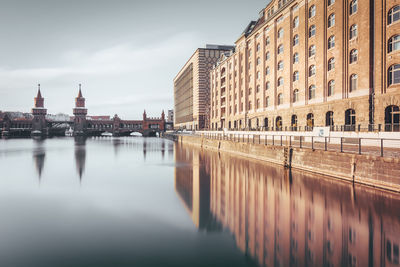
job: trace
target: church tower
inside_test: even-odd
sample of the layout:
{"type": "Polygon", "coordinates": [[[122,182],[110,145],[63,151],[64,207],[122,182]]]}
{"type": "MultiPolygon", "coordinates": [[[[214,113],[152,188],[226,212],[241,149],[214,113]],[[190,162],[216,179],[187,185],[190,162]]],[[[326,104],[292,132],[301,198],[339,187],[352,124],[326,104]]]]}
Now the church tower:
{"type": "Polygon", "coordinates": [[[32,135],[47,135],[47,130],[46,119],[47,109],[44,108],[44,99],[41,94],[40,88],[40,84],[38,84],[38,90],[37,95],[34,99],[34,108],[32,108],[32,113],[33,117],[32,124],[32,135]]]}
{"type": "Polygon", "coordinates": [[[86,121],[87,110],[85,107],[85,99],[82,94],[81,89],[81,84],[79,84],[79,91],[78,95],[75,100],[75,108],[73,109],[74,119],[74,134],[75,136],[84,135],[86,131],[87,126],[86,121]]]}

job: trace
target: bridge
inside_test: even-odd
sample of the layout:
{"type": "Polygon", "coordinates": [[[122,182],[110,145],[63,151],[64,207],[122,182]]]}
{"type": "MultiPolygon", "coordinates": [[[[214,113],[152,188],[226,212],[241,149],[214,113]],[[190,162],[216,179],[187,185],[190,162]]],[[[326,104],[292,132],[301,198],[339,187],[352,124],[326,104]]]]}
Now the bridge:
{"type": "Polygon", "coordinates": [[[75,99],[75,106],[73,110],[74,117],[66,121],[58,121],[45,118],[48,110],[44,108],[44,98],[42,97],[39,84],[37,95],[34,99],[34,106],[32,109],[32,117],[28,118],[13,118],[8,112],[0,113],[0,136],[65,136],[66,132],[70,132],[73,136],[99,136],[105,133],[115,136],[128,136],[135,132],[140,133],[144,136],[155,136],[165,131],[165,113],[162,111],[161,117],[155,118],[147,117],[146,111],[144,111],[142,120],[123,120],[117,114],[112,118],[99,118],[87,116],[87,110],[85,106],[85,99],[82,94],[81,85],[79,85],[79,91],[78,95],[75,99]]]}

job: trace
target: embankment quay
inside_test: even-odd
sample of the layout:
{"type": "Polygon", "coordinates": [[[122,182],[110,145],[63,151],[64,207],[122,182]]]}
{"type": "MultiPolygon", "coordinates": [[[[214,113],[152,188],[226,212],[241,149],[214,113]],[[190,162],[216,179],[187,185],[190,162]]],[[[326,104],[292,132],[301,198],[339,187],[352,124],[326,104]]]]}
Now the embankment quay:
{"type": "Polygon", "coordinates": [[[354,183],[366,185],[390,191],[400,192],[400,138],[396,135],[390,135],[383,133],[357,133],[343,133],[331,136],[315,136],[312,132],[282,133],[276,133],[272,134],[259,132],[217,132],[205,131],[192,134],[167,135],[178,142],[196,145],[204,149],[209,149],[236,154],[241,156],[282,165],[290,169],[298,169],[324,175],[354,183]]]}

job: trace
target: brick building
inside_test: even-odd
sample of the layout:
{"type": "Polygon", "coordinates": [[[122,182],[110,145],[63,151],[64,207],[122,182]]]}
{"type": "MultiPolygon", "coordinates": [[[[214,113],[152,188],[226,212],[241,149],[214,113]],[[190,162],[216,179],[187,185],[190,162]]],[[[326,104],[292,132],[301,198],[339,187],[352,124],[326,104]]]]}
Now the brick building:
{"type": "Polygon", "coordinates": [[[237,41],[235,52],[227,58],[224,54],[211,72],[211,109],[210,127],[214,129],[223,128],[237,129],[264,128],[271,130],[306,130],[314,126],[329,126],[336,130],[399,130],[400,82],[400,2],[396,0],[296,0],[273,0],[260,12],[259,19],[251,22],[237,41]]]}
{"type": "Polygon", "coordinates": [[[219,59],[222,54],[229,53],[235,48],[232,46],[208,45],[204,48],[198,48],[184,66],[174,79],[174,127],[177,129],[181,128],[190,129],[202,129],[209,125],[208,119],[209,117],[209,106],[210,80],[209,73],[212,68],[219,59]]]}

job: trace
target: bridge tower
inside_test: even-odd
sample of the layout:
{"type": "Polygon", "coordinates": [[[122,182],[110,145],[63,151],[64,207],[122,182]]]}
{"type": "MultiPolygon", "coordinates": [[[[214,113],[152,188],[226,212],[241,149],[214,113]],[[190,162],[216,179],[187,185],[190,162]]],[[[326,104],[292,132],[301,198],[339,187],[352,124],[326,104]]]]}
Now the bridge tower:
{"type": "Polygon", "coordinates": [[[78,95],[75,99],[75,108],[73,109],[74,119],[74,135],[76,136],[80,136],[85,135],[87,129],[87,125],[86,120],[87,110],[85,107],[85,99],[82,94],[81,89],[81,84],[79,84],[79,91],[78,95]]]}
{"type": "Polygon", "coordinates": [[[46,119],[47,109],[44,108],[44,99],[41,94],[40,88],[40,84],[38,84],[38,90],[37,95],[34,99],[34,108],[32,108],[33,121],[32,122],[32,130],[31,134],[34,135],[47,135],[48,131],[46,123],[46,119]]]}

